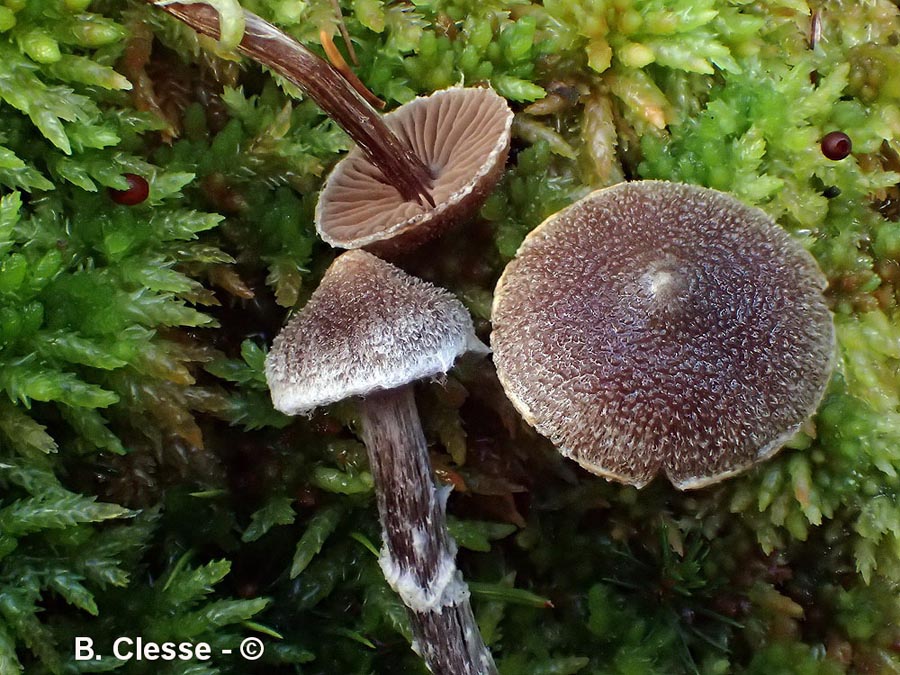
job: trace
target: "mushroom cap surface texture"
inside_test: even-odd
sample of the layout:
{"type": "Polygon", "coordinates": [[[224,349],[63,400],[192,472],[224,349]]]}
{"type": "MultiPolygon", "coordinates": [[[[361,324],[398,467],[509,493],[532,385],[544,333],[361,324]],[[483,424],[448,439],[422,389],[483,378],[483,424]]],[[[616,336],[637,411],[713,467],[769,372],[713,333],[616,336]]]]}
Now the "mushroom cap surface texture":
{"type": "Polygon", "coordinates": [[[358,147],[352,149],[330,174],[320,195],[315,216],[317,229],[323,240],[335,247],[351,249],[363,248],[387,257],[394,257],[440,235],[454,225],[474,215],[502,175],[509,148],[513,115],[506,101],[490,88],[456,87],[438,91],[427,97],[417,98],[385,116],[385,123],[425,164],[433,173],[432,196],[436,206],[404,200],[395,188],[383,182],[382,173],[369,162],[358,147]]]}
{"type": "Polygon", "coordinates": [[[380,389],[392,389],[417,380],[442,375],[450,369],[458,356],[467,351],[488,351],[475,336],[471,318],[464,306],[450,293],[409,275],[391,264],[363,251],[349,251],[339,256],[326,271],[318,287],[302,310],[295,314],[275,339],[266,361],[266,375],[275,409],[288,414],[306,413],[317,407],[380,389]]]}
{"type": "Polygon", "coordinates": [[[827,282],[811,255],[761,211],[717,190],[660,181],[624,183],[595,192],[545,221],[528,236],[498,282],[492,313],[494,361],[505,392],[525,419],[567,455],[593,473],[640,487],[662,470],[679,489],[692,489],[714,483],[774,454],[818,406],[832,370],[835,346],[833,322],[822,292],[827,282]]]}

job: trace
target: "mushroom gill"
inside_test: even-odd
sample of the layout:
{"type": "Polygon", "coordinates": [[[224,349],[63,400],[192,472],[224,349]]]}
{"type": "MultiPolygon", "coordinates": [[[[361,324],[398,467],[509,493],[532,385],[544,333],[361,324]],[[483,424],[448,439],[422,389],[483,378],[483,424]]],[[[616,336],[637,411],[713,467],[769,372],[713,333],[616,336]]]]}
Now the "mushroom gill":
{"type": "Polygon", "coordinates": [[[505,100],[489,88],[463,88],[455,87],[413,100],[383,117],[387,126],[421,158],[432,174],[431,193],[435,207],[404,199],[358,149],[354,148],[330,175],[320,196],[316,212],[317,229],[325,241],[339,248],[365,248],[380,255],[394,256],[404,249],[440,235],[448,228],[473,214],[500,178],[508,151],[512,114],[505,100]]]}

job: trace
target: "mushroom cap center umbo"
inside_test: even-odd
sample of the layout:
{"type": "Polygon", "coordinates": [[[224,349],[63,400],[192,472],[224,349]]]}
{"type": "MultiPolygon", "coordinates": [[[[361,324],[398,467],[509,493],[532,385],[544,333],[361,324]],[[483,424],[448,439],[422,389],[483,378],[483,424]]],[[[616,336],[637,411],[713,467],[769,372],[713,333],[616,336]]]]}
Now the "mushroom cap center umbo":
{"type": "Polygon", "coordinates": [[[275,408],[288,414],[306,413],[317,407],[380,389],[391,389],[422,379],[445,374],[459,355],[470,350],[487,351],[474,335],[471,318],[463,305],[450,293],[409,275],[398,268],[363,251],[349,251],[338,257],[328,269],[307,304],[296,313],[275,339],[266,362],[266,375],[275,408]]]}
{"type": "Polygon", "coordinates": [[[551,218],[529,235],[499,282],[494,303],[492,345],[498,373],[506,391],[525,418],[569,456],[595,473],[642,487],[662,470],[680,489],[699,487],[733,474],[776,452],[818,405],[831,372],[834,348],[833,322],[822,294],[826,281],[811,256],[763,213],[717,191],[653,180],[619,185],[594,193],[551,218]]]}
{"type": "Polygon", "coordinates": [[[354,148],[330,175],[320,196],[316,212],[316,223],[321,236],[328,243],[341,248],[371,247],[380,253],[377,243],[405,236],[421,241],[437,236],[448,227],[472,215],[499,179],[508,151],[512,114],[505,100],[489,88],[468,88],[454,87],[415,99],[385,116],[385,123],[425,164],[433,173],[432,196],[436,206],[404,200],[395,188],[385,182],[379,170],[373,166],[358,148],[354,148]]]}

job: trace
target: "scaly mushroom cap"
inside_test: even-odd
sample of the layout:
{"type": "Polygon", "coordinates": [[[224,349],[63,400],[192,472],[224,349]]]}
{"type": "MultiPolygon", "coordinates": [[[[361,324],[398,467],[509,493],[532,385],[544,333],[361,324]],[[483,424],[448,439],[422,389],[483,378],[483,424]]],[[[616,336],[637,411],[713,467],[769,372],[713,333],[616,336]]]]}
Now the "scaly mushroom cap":
{"type": "Polygon", "coordinates": [[[266,362],[266,375],[275,408],[287,414],[305,413],[317,407],[380,389],[391,389],[417,380],[445,374],[459,355],[467,351],[488,351],[475,337],[470,316],[464,306],[448,292],[409,275],[392,265],[362,251],[350,251],[339,256],[328,269],[307,304],[292,318],[275,339],[266,362]]]}
{"type": "Polygon", "coordinates": [[[819,404],[832,368],[835,338],[832,320],[822,293],[827,282],[811,256],[763,213],[715,190],[658,181],[624,183],[594,193],[547,220],[529,235],[500,279],[494,300],[492,347],[499,377],[510,399],[529,423],[590,472],[641,487],[663,470],[677,488],[690,489],[716,482],[774,454],[819,404]]]}
{"type": "Polygon", "coordinates": [[[364,248],[383,256],[393,257],[439,235],[454,225],[472,216],[480,207],[501,176],[509,149],[512,113],[504,99],[488,88],[463,88],[455,87],[416,99],[385,116],[385,122],[413,151],[433,173],[432,195],[436,207],[404,200],[395,188],[385,183],[380,173],[356,147],[337,166],[329,177],[319,199],[315,217],[317,228],[323,240],[338,248],[364,248]]]}

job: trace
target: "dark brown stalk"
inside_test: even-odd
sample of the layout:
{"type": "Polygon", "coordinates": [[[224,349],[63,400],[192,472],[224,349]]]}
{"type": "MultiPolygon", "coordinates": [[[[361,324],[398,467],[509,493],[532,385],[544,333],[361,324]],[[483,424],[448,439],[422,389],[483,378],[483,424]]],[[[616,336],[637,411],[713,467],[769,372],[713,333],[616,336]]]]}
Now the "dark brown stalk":
{"type": "Polygon", "coordinates": [[[455,546],[446,528],[445,499],[436,491],[429,458],[413,395],[412,384],[396,389],[371,393],[362,402],[362,435],[368,450],[383,531],[384,547],[380,561],[386,577],[408,607],[414,639],[413,646],[434,675],[496,675],[497,671],[492,658],[481,637],[470,606],[468,590],[455,564],[455,546]]]}
{"type": "MultiPolygon", "coordinates": [[[[420,159],[387,127],[379,114],[356,94],[339,71],[281,31],[251,12],[245,11],[245,30],[238,51],[267,66],[299,87],[346,131],[383,175],[386,182],[395,187],[405,200],[435,204],[430,193],[431,177],[430,172],[420,159]]],[[[151,4],[170,14],[200,33],[219,39],[219,14],[210,6],[202,3],[190,4],[177,3],[158,5],[152,0],[146,0],[151,4]]]]}

